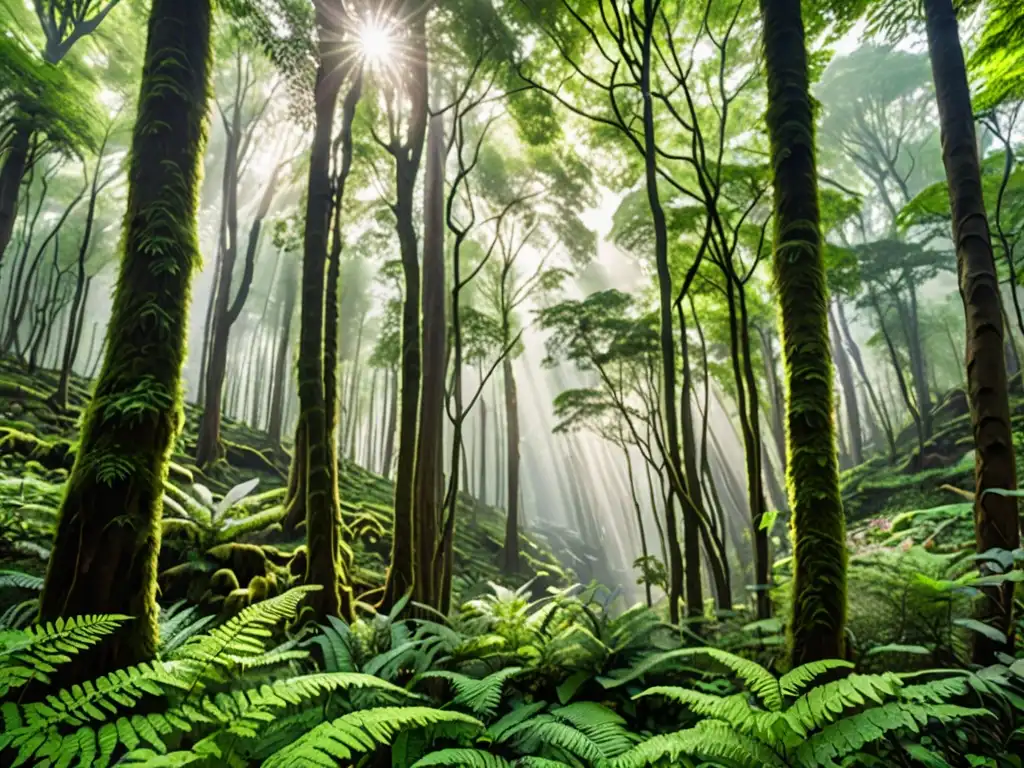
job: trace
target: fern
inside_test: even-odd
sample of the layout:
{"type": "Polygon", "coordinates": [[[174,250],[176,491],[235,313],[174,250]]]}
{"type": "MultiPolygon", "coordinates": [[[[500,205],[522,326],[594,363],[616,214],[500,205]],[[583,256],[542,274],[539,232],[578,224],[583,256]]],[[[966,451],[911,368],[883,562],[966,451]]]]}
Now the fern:
{"type": "Polygon", "coordinates": [[[323,723],[264,761],[265,768],[290,768],[300,765],[334,767],[341,760],[347,760],[359,753],[366,753],[381,745],[389,744],[395,735],[407,729],[429,727],[450,736],[478,732],[484,725],[477,720],[464,714],[424,707],[380,708],[349,713],[329,722],[323,723]]]}
{"type": "Polygon", "coordinates": [[[841,661],[811,662],[777,679],[756,664],[713,649],[702,651],[741,677],[758,696],[754,699],[746,693],[723,696],[666,685],[650,688],[634,697],[661,696],[683,705],[704,719],[691,729],[652,738],[629,751],[615,763],[616,768],[636,767],[684,755],[703,760],[722,760],[742,766],[779,765],[803,766],[836,765],[832,762],[883,738],[892,731],[903,729],[916,733],[932,718],[944,723],[989,713],[984,709],[971,709],[946,703],[951,697],[963,694],[967,688],[962,678],[944,679],[905,688],[900,676],[890,673],[876,675],[854,674],[809,688],[816,679],[833,670],[848,669],[851,665],[841,661]]]}
{"type": "Polygon", "coordinates": [[[246,662],[258,659],[265,653],[265,641],[272,636],[271,628],[295,615],[302,600],[307,593],[320,589],[319,585],[308,585],[291,589],[280,595],[249,606],[221,626],[213,628],[206,634],[190,637],[169,658],[173,660],[178,668],[191,670],[193,684],[205,678],[220,682],[233,670],[246,662]]]}
{"type": "Polygon", "coordinates": [[[501,699],[502,689],[506,680],[515,676],[522,671],[520,667],[507,667],[481,679],[476,679],[459,673],[441,670],[424,673],[420,679],[444,679],[450,682],[457,692],[452,704],[464,706],[477,716],[493,716],[501,699]]]}
{"type": "Polygon", "coordinates": [[[181,601],[161,611],[159,622],[160,650],[163,654],[169,654],[175,651],[188,640],[201,632],[217,619],[213,616],[201,616],[195,606],[183,608],[185,602],[181,601]]]}
{"type": "Polygon", "coordinates": [[[503,758],[482,750],[466,748],[450,748],[436,751],[425,756],[413,764],[410,768],[427,768],[431,766],[454,766],[460,768],[513,768],[513,764],[503,758]]]}
{"type": "Polygon", "coordinates": [[[43,590],[44,578],[16,571],[6,570],[0,570],[0,589],[11,588],[39,591],[43,590]]]}
{"type": "Polygon", "coordinates": [[[105,614],[62,619],[22,630],[7,631],[0,634],[0,697],[5,697],[11,689],[19,688],[34,680],[49,682],[49,673],[56,671],[56,665],[70,661],[71,656],[94,645],[115,631],[129,617],[115,614],[105,614]]]}
{"type": "Polygon", "coordinates": [[[856,665],[844,660],[823,660],[804,664],[783,675],[779,680],[779,685],[784,696],[791,697],[799,695],[809,684],[823,675],[838,669],[853,669],[856,665]]]}
{"type": "Polygon", "coordinates": [[[831,761],[849,754],[897,729],[906,728],[915,733],[928,723],[929,718],[935,718],[942,724],[970,717],[992,715],[987,710],[968,708],[949,704],[926,706],[901,702],[892,702],[881,707],[872,708],[830,725],[804,742],[796,751],[796,757],[802,766],[832,765],[831,761]]]}

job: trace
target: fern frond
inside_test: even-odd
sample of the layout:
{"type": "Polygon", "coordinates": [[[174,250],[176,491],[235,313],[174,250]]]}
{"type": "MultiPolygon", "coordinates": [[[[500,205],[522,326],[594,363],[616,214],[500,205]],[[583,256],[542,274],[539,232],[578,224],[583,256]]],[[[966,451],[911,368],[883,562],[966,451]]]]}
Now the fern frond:
{"type": "Polygon", "coordinates": [[[747,688],[757,695],[761,700],[766,709],[770,711],[778,711],[782,708],[783,700],[779,681],[769,672],[755,662],[716,648],[699,648],[692,650],[694,654],[705,655],[731,671],[744,682],[747,688]]]}
{"type": "Polygon", "coordinates": [[[160,653],[169,654],[174,652],[190,638],[199,634],[217,620],[215,616],[202,616],[194,605],[183,609],[182,601],[161,612],[159,621],[160,653]]]}
{"type": "Polygon", "coordinates": [[[96,762],[82,762],[89,765],[106,765],[119,742],[131,750],[143,741],[165,750],[159,736],[174,731],[174,725],[158,713],[146,716],[126,713],[147,695],[163,697],[166,688],[180,688],[184,685],[167,671],[160,661],[125,668],[47,696],[44,700],[23,705],[3,704],[4,733],[0,735],[0,751],[10,748],[19,749],[14,765],[34,757],[37,761],[47,759],[59,764],[67,764],[75,755],[100,755],[96,762]],[[96,732],[91,723],[109,721],[121,711],[126,711],[125,715],[105,724],[96,732]],[[68,735],[61,732],[69,728],[78,728],[78,732],[68,735]]]}
{"type": "Polygon", "coordinates": [[[549,714],[543,714],[525,721],[507,732],[505,740],[513,738],[523,752],[532,753],[543,747],[556,747],[588,763],[602,762],[606,757],[598,745],[587,735],[573,726],[557,719],[549,714]]]}
{"type": "Polygon", "coordinates": [[[515,768],[573,768],[573,766],[561,761],[546,758],[531,756],[527,756],[516,761],[515,768]]]}
{"type": "Polygon", "coordinates": [[[796,756],[801,765],[809,766],[832,765],[834,761],[882,738],[891,731],[904,728],[916,733],[933,717],[943,724],[969,717],[992,716],[987,710],[962,707],[948,704],[927,706],[902,702],[891,702],[880,707],[875,707],[841,720],[826,727],[806,740],[796,751],[796,756]]]}
{"type": "Polygon", "coordinates": [[[420,679],[443,679],[449,681],[458,693],[451,703],[467,707],[475,715],[488,717],[493,716],[501,699],[502,692],[505,681],[523,670],[519,667],[506,667],[479,680],[459,673],[443,670],[431,671],[423,674],[420,679]]]}
{"type": "Polygon", "coordinates": [[[853,669],[856,665],[844,660],[833,659],[811,662],[800,666],[783,675],[779,680],[779,685],[784,696],[789,697],[794,697],[798,695],[820,676],[836,669],[853,669]]]}
{"type": "Polygon", "coordinates": [[[10,690],[24,686],[33,680],[49,682],[48,675],[56,670],[56,666],[71,661],[71,656],[94,645],[115,631],[131,617],[116,614],[102,614],[67,618],[32,626],[22,630],[14,630],[0,633],[0,697],[5,697],[10,690]]]}
{"type": "Polygon", "coordinates": [[[39,591],[43,590],[44,578],[17,571],[7,570],[0,570],[0,589],[11,588],[39,591]]]}
{"type": "Polygon", "coordinates": [[[762,768],[769,766],[776,768],[786,768],[787,764],[768,747],[754,739],[739,734],[725,724],[714,720],[705,720],[693,728],[674,733],[657,736],[642,742],[610,763],[611,768],[640,768],[665,761],[675,764],[684,756],[717,761],[724,761],[739,768],[762,768]]]}
{"type": "Polygon", "coordinates": [[[301,602],[307,593],[320,589],[320,585],[307,585],[293,588],[278,596],[250,605],[230,620],[205,634],[191,637],[168,657],[178,663],[178,668],[191,668],[194,682],[206,676],[215,676],[217,670],[230,669],[238,665],[240,659],[260,657],[265,651],[265,643],[272,635],[272,628],[295,615],[301,602]]]}
{"type": "Polygon", "coordinates": [[[278,751],[264,762],[264,768],[291,768],[295,766],[322,766],[334,768],[340,760],[347,760],[356,754],[369,752],[382,745],[389,744],[398,733],[411,728],[430,727],[451,735],[479,732],[483,726],[479,721],[464,714],[425,707],[413,707],[399,708],[387,707],[353,712],[319,725],[288,746],[278,751]]]}
{"type": "Polygon", "coordinates": [[[512,735],[514,730],[517,726],[535,715],[547,706],[547,702],[540,701],[521,705],[513,709],[495,723],[487,728],[486,735],[491,739],[497,742],[502,742],[512,735]]]}
{"type": "Polygon", "coordinates": [[[414,763],[410,768],[426,768],[430,766],[456,766],[460,768],[513,768],[513,764],[501,757],[479,749],[461,748],[450,748],[436,751],[425,756],[414,763]]]}
{"type": "Polygon", "coordinates": [[[552,710],[551,715],[572,725],[587,736],[601,751],[605,758],[615,757],[631,748],[637,740],[626,726],[626,721],[619,714],[596,702],[582,701],[552,710]]]}
{"type": "Polygon", "coordinates": [[[892,674],[872,675],[853,674],[846,678],[815,687],[795,700],[785,713],[788,721],[796,727],[796,723],[800,723],[807,730],[823,727],[841,717],[847,709],[864,705],[869,700],[881,705],[886,698],[897,695],[901,685],[899,678],[892,674]]]}
{"type": "Polygon", "coordinates": [[[654,686],[633,697],[634,699],[649,696],[663,696],[677,703],[685,705],[696,714],[721,720],[738,729],[748,728],[755,714],[749,703],[747,694],[739,694],[723,697],[674,686],[654,686]]]}

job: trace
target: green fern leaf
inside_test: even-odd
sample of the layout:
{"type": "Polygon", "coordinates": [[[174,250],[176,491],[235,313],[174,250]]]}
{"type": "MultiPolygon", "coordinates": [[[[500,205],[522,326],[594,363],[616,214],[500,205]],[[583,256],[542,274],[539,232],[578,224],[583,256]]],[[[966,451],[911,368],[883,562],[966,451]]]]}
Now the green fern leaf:
{"type": "Polygon", "coordinates": [[[430,766],[456,766],[460,768],[512,768],[512,764],[500,756],[496,756],[482,750],[465,748],[452,748],[435,751],[429,754],[414,763],[410,768],[426,768],[430,766]]]}
{"type": "Polygon", "coordinates": [[[641,768],[654,764],[663,764],[666,760],[673,764],[687,756],[705,760],[724,761],[739,768],[787,768],[787,763],[763,744],[754,739],[739,734],[725,724],[714,720],[705,720],[693,728],[675,733],[657,736],[642,742],[629,751],[611,762],[611,768],[641,768]]]}
{"type": "Polygon", "coordinates": [[[782,676],[779,680],[779,685],[784,696],[792,698],[798,695],[820,676],[836,669],[851,669],[855,667],[853,663],[843,660],[821,660],[802,665],[782,676]]]}
{"type": "Polygon", "coordinates": [[[932,718],[945,723],[969,717],[992,716],[987,710],[962,707],[948,704],[927,706],[902,702],[891,702],[880,707],[874,707],[831,724],[809,738],[796,751],[796,756],[801,765],[809,766],[830,765],[834,761],[886,736],[889,732],[903,728],[916,732],[932,718]]]}
{"type": "Polygon", "coordinates": [[[442,670],[432,671],[423,674],[420,679],[444,679],[449,681],[458,693],[451,703],[467,707],[474,715],[490,717],[494,714],[500,701],[503,687],[506,680],[513,677],[523,670],[519,667],[506,667],[479,680],[459,673],[442,670]]]}
{"type": "Polygon", "coordinates": [[[278,751],[264,762],[264,768],[291,768],[298,765],[321,765],[333,768],[339,760],[347,760],[356,754],[369,752],[381,745],[389,744],[399,732],[411,728],[430,727],[450,735],[476,733],[484,726],[477,720],[464,714],[425,707],[392,708],[388,707],[353,712],[318,726],[290,745],[278,751]]]}

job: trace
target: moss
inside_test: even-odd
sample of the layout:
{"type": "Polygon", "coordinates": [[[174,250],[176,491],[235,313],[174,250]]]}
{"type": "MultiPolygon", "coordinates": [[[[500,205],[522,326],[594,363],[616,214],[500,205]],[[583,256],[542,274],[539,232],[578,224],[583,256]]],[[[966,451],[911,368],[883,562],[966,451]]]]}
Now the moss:
{"type": "Polygon", "coordinates": [[[239,588],[239,581],[234,572],[228,568],[222,568],[215,572],[212,576],[209,583],[209,589],[218,594],[226,595],[239,588]]]}
{"type": "Polygon", "coordinates": [[[229,616],[235,615],[250,605],[252,601],[249,590],[244,588],[240,588],[234,590],[224,598],[222,612],[229,616]]]}

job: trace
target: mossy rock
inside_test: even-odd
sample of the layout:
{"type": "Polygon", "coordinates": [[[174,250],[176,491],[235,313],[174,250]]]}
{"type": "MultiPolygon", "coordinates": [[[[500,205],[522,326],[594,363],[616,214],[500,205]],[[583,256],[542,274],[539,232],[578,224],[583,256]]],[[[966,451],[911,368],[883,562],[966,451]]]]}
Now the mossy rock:
{"type": "Polygon", "coordinates": [[[224,598],[222,613],[228,616],[236,615],[250,605],[252,601],[248,588],[240,588],[234,590],[224,598]]]}

